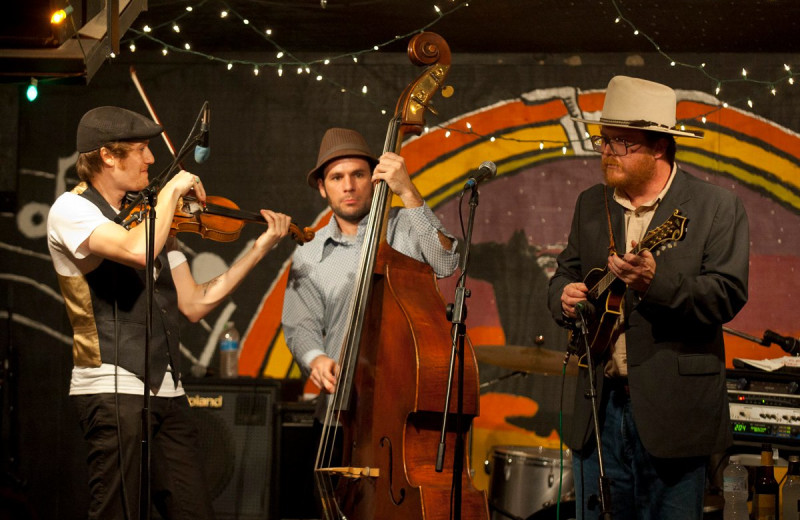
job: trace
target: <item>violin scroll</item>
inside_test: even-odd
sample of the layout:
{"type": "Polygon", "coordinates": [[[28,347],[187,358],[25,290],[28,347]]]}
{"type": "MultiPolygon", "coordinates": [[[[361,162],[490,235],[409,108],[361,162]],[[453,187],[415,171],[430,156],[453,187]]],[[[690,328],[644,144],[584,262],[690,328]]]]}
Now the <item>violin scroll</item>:
{"type": "Polygon", "coordinates": [[[292,238],[298,245],[302,245],[307,242],[311,241],[315,236],[315,232],[311,228],[307,227],[301,228],[294,223],[290,223],[289,228],[289,232],[292,238]]]}

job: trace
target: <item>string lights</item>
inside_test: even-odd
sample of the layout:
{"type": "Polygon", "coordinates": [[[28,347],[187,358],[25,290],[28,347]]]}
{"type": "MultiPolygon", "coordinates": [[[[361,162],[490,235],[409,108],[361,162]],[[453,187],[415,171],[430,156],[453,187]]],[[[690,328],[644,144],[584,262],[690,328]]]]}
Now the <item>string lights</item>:
{"type": "Polygon", "coordinates": [[[38,96],[38,80],[35,78],[31,78],[30,82],[26,90],[26,97],[30,103],[36,100],[38,96]]]}
{"type": "Polygon", "coordinates": [[[316,67],[328,65],[333,62],[349,58],[357,65],[362,55],[379,51],[385,47],[399,41],[403,41],[420,32],[427,30],[445,17],[469,5],[468,0],[446,0],[453,6],[445,10],[434,4],[431,8],[436,17],[422,27],[380,43],[372,45],[367,48],[334,56],[310,60],[302,60],[278,43],[273,37],[273,32],[271,28],[262,29],[257,27],[224,1],[218,2],[224,6],[219,13],[220,19],[229,21],[236,20],[276,50],[275,61],[255,61],[240,59],[223,58],[194,49],[190,42],[184,42],[181,46],[166,42],[167,36],[158,37],[164,28],[170,29],[174,36],[181,34],[181,26],[185,18],[203,10],[210,0],[201,0],[194,5],[186,7],[185,11],[173,19],[153,26],[145,25],[141,30],[131,27],[128,31],[135,36],[123,40],[132,52],[136,52],[136,41],[143,38],[151,41],[159,45],[163,56],[167,56],[170,51],[198,56],[211,61],[224,63],[227,70],[231,70],[236,66],[245,66],[251,69],[256,77],[262,68],[274,68],[279,77],[283,76],[285,67],[296,68],[297,74],[313,75],[316,81],[325,81],[344,93],[357,95],[379,109],[383,115],[387,112],[385,108],[380,106],[367,95],[369,89],[367,85],[362,85],[360,89],[350,89],[328,77],[316,67]]]}
{"type": "Polygon", "coordinates": [[[50,20],[51,24],[55,25],[59,25],[65,21],[69,15],[70,15],[74,12],[74,8],[70,5],[67,5],[64,9],[59,9],[52,13],[50,20]]]}
{"type": "MultiPolygon", "coordinates": [[[[748,76],[748,72],[745,67],[741,67],[741,77],[726,79],[719,78],[710,73],[705,62],[697,65],[677,61],[668,55],[654,39],[637,28],[634,23],[624,16],[616,0],[610,0],[617,13],[614,23],[618,24],[624,21],[633,31],[634,36],[643,37],[652,45],[656,52],[668,61],[671,66],[679,66],[696,70],[712,81],[715,85],[714,91],[716,96],[721,95],[723,84],[734,83],[750,83],[766,87],[773,96],[777,95],[777,86],[782,83],[794,85],[794,77],[800,74],[793,72],[788,64],[784,64],[782,74],[777,78],[770,80],[755,79],[748,76]]],[[[754,107],[751,99],[747,98],[748,107],[754,107]]],[[[722,104],[727,107],[727,102],[722,104]]]]}
{"type": "MultiPolygon", "coordinates": [[[[283,77],[285,68],[294,69],[298,75],[308,75],[320,82],[325,82],[345,93],[357,96],[380,110],[383,115],[387,113],[386,108],[378,105],[368,94],[370,88],[365,84],[359,89],[350,89],[324,74],[321,69],[333,62],[348,59],[357,64],[363,55],[379,51],[383,48],[428,29],[444,18],[469,5],[468,0],[444,0],[449,7],[445,9],[435,4],[431,5],[432,19],[424,26],[386,41],[356,51],[310,60],[302,60],[277,42],[270,27],[257,27],[223,0],[214,0],[222,6],[219,11],[219,18],[226,23],[236,23],[255,34],[275,51],[275,59],[267,61],[255,61],[217,56],[199,51],[188,40],[179,45],[166,41],[185,34],[181,27],[191,25],[191,16],[211,8],[210,0],[200,0],[172,19],[156,25],[144,25],[141,30],[131,27],[128,32],[134,36],[124,40],[131,52],[137,52],[136,42],[141,39],[149,40],[159,47],[163,56],[167,56],[170,52],[188,54],[224,64],[228,71],[241,66],[249,68],[256,77],[265,69],[272,68],[278,77],[283,77]]],[[[730,103],[720,99],[724,85],[732,83],[748,83],[765,86],[772,96],[777,96],[779,84],[794,85],[794,79],[799,73],[793,72],[789,64],[784,64],[780,76],[771,80],[754,79],[743,66],[738,77],[726,79],[715,76],[709,71],[706,62],[698,65],[682,62],[672,57],[649,35],[641,30],[623,14],[616,0],[610,0],[616,12],[613,24],[623,24],[629,27],[636,38],[645,38],[670,66],[688,68],[698,71],[712,82],[714,93],[720,104],[717,108],[707,113],[699,115],[694,119],[705,126],[709,114],[721,108],[727,108],[730,103]]],[[[543,151],[545,143],[560,148],[565,155],[572,141],[523,140],[501,136],[479,134],[468,122],[466,129],[461,129],[436,125],[445,130],[447,138],[454,132],[470,134],[494,142],[498,139],[534,143],[543,151]]],[[[749,95],[745,100],[750,109],[755,105],[749,95]]],[[[327,4],[326,0],[321,0],[320,5],[324,9],[327,4]]],[[[733,101],[739,104],[745,99],[733,101]]]]}

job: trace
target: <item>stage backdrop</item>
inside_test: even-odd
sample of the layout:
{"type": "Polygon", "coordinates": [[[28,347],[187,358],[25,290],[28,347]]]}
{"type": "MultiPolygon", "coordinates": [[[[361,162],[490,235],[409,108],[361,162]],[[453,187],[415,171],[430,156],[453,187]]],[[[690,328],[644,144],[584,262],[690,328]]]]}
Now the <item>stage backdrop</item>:
{"type": "MultiPolygon", "coordinates": [[[[678,90],[678,117],[687,128],[705,131],[704,140],[679,140],[678,163],[697,176],[736,192],[747,208],[751,231],[750,301],[729,327],[759,338],[767,328],[788,336],[800,336],[797,314],[791,303],[800,293],[800,139],[797,133],[800,103],[797,87],[782,86],[777,95],[749,82],[725,88],[732,106],[722,106],[709,79],[697,70],[673,67],[659,55],[527,56],[462,56],[453,48],[453,66],[446,83],[455,89],[451,98],[436,97],[437,116],[429,114],[427,132],[406,141],[402,150],[415,182],[446,227],[460,238],[459,211],[469,211],[459,197],[464,182],[483,160],[493,160],[499,176],[481,186],[469,265],[467,330],[474,345],[513,345],[564,352],[567,334],[553,324],[546,309],[547,282],[566,239],[577,193],[601,180],[599,157],[584,138],[598,128],[573,122],[570,116],[598,117],[607,81],[616,73],[665,82],[678,90]]],[[[209,194],[228,197],[247,210],[266,208],[288,213],[299,226],[322,226],[330,216],[320,195],[305,184],[305,173],[314,166],[321,136],[328,127],[341,126],[361,130],[376,153],[380,152],[393,106],[404,87],[422,72],[401,55],[370,54],[356,63],[328,65],[325,82],[305,74],[268,75],[203,61],[127,54],[105,65],[88,86],[40,85],[40,99],[30,104],[16,88],[3,88],[3,117],[18,120],[18,132],[0,135],[4,144],[18,142],[16,176],[2,183],[14,187],[16,209],[1,214],[0,265],[5,346],[17,368],[10,396],[18,400],[17,415],[4,414],[4,440],[20,439],[16,466],[36,504],[67,519],[85,503],[82,446],[67,395],[71,362],[71,332],[46,246],[45,225],[48,209],[57,196],[75,185],[75,128],[83,112],[93,107],[112,104],[147,113],[128,70],[133,65],[172,142],[179,147],[190,133],[204,100],[212,109],[211,157],[200,166],[185,158],[184,167],[201,176],[209,194]]],[[[244,335],[239,371],[244,377],[297,378],[302,376],[287,351],[280,326],[282,301],[293,243],[287,239],[271,253],[231,298],[200,323],[182,326],[184,364],[214,373],[217,369],[216,341],[223,324],[232,319],[244,335]]],[[[482,387],[481,416],[475,421],[471,439],[475,480],[480,488],[489,484],[482,464],[497,444],[558,446],[561,400],[572,401],[571,382],[554,375],[529,374],[507,377],[512,371],[480,362],[482,387]]],[[[262,228],[248,224],[238,241],[224,245],[181,234],[196,279],[206,280],[221,272],[249,247],[262,228]]],[[[683,61],[706,62],[721,76],[735,77],[746,63],[752,74],[772,75],[795,56],[716,55],[711,59],[688,55],[683,61]]],[[[766,348],[727,334],[728,363],[733,357],[770,358],[784,355],[779,347],[766,348]]],[[[160,139],[151,144],[157,159],[152,176],[170,164],[169,151],[160,139]]],[[[445,301],[453,301],[455,278],[439,282],[445,301]]]]}

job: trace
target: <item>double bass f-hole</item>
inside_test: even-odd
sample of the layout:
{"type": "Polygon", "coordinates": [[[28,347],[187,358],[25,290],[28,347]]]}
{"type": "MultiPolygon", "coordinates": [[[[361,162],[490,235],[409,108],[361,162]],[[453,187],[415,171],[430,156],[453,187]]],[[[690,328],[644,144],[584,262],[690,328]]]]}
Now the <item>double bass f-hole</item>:
{"type": "Polygon", "coordinates": [[[389,495],[391,500],[394,505],[399,506],[404,501],[406,492],[403,487],[400,488],[399,493],[399,499],[395,499],[394,494],[394,484],[392,476],[393,474],[393,451],[391,441],[388,437],[384,436],[380,442],[380,447],[387,447],[388,451],[389,481],[389,495]]]}

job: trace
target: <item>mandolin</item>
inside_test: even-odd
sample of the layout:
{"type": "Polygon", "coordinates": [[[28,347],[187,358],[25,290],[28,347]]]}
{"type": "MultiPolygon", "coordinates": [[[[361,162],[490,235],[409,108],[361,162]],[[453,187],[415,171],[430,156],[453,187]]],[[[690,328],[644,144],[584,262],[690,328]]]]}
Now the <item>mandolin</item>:
{"type": "MultiPolygon", "coordinates": [[[[591,352],[593,356],[598,356],[604,353],[611,343],[615,336],[614,332],[621,313],[621,307],[627,286],[606,267],[592,269],[583,280],[588,289],[587,298],[597,312],[587,320],[588,338],[591,352]]],[[[673,213],[663,224],[648,232],[645,236],[630,252],[635,254],[679,241],[684,237],[687,218],[679,214],[680,210],[676,209],[673,213]]],[[[572,334],[572,340],[576,341],[578,334],[572,334]]]]}

